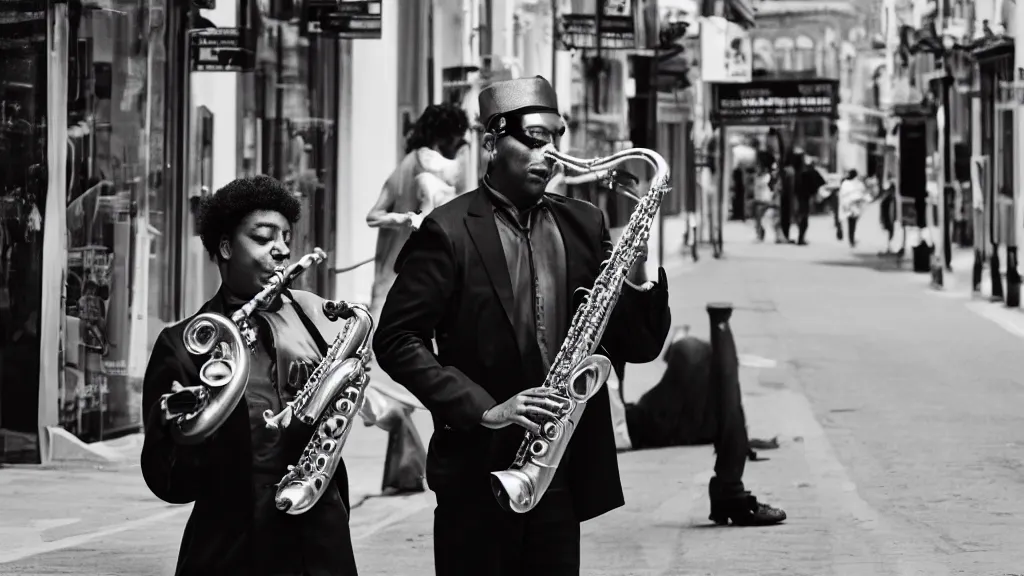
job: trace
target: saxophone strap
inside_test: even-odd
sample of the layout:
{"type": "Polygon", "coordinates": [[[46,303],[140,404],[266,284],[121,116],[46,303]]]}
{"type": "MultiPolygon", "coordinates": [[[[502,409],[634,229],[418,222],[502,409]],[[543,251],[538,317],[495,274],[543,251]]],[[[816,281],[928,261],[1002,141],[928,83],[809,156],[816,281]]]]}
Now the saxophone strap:
{"type": "Polygon", "coordinates": [[[329,346],[319,329],[310,317],[306,313],[299,301],[290,290],[287,294],[291,303],[295,310],[300,320],[314,340],[319,351],[322,357],[326,355],[329,348],[329,346]]]}

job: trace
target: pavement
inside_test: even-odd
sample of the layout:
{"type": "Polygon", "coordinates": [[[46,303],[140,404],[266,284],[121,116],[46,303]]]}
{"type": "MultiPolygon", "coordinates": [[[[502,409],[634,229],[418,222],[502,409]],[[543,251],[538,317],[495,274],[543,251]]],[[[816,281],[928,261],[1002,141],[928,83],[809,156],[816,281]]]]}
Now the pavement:
{"type": "MultiPolygon", "coordinates": [[[[929,289],[930,278],[877,255],[885,241],[870,210],[862,220],[858,249],[835,241],[829,216],[812,218],[808,247],[754,242],[751,224],[728,223],[724,259],[714,260],[705,246],[697,263],[690,262],[666,244],[673,323],[706,338],[708,301],[731,301],[735,308],[731,323],[740,353],[744,401],[751,437],[779,439],[780,449],[760,453],[768,460],[747,463],[746,484],[759,498],[787,509],[789,521],[772,528],[721,528],[708,522],[707,485],[715,460],[710,446],[626,452],[619,457],[627,505],[582,526],[583,575],[923,575],[1007,575],[1024,573],[1024,421],[1024,360],[1020,353],[1024,313],[972,298],[968,291],[929,289]]],[[[171,574],[188,506],[169,506],[149,496],[135,465],[113,468],[0,468],[0,574],[171,574]]],[[[433,495],[378,498],[386,434],[375,428],[356,428],[345,449],[355,503],[351,528],[361,574],[430,575],[433,495]]],[[[665,365],[659,361],[627,368],[626,399],[636,399],[660,377],[665,365]]],[[[415,415],[425,439],[429,437],[429,419],[422,411],[415,415]]]]}

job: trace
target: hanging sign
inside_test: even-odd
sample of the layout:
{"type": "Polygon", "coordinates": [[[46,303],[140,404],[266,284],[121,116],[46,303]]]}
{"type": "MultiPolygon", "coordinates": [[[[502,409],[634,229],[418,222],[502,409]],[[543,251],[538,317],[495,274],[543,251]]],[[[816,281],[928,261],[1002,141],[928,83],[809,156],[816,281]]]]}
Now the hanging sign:
{"type": "Polygon", "coordinates": [[[189,31],[190,46],[189,57],[192,72],[243,72],[252,71],[255,66],[254,51],[246,48],[242,31],[238,28],[208,28],[189,31]]]}
{"type": "Polygon", "coordinates": [[[382,0],[309,0],[306,4],[306,33],[311,34],[324,34],[340,39],[381,39],[382,0]]]}
{"type": "Polygon", "coordinates": [[[598,0],[600,14],[585,14],[577,13],[561,14],[560,21],[559,39],[563,49],[568,50],[597,48],[599,35],[601,48],[611,50],[636,48],[636,22],[633,0],[598,0]]]}
{"type": "Polygon", "coordinates": [[[773,125],[806,118],[834,119],[838,117],[839,84],[838,80],[815,79],[811,80],[779,80],[757,81],[746,84],[716,84],[711,121],[720,125],[773,125]]]}

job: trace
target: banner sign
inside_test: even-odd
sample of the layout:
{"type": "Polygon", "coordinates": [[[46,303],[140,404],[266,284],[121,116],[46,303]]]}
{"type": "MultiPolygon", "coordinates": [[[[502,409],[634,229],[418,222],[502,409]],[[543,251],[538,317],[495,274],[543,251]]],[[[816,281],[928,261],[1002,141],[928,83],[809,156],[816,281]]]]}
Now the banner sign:
{"type": "Polygon", "coordinates": [[[600,14],[569,13],[560,15],[559,39],[563,50],[586,49],[593,49],[597,47],[599,34],[601,49],[633,49],[637,48],[635,11],[633,0],[599,0],[600,14]]]}
{"type": "Polygon", "coordinates": [[[305,5],[306,19],[306,33],[310,35],[319,34],[329,35],[339,39],[381,39],[382,0],[310,0],[305,5]]]}
{"type": "Polygon", "coordinates": [[[812,79],[814,80],[777,80],[757,81],[746,84],[715,84],[712,114],[712,122],[721,125],[770,125],[811,118],[833,119],[838,118],[839,80],[812,79]]]}
{"type": "Polygon", "coordinates": [[[190,64],[192,72],[247,72],[255,69],[255,52],[245,46],[244,35],[240,28],[207,28],[189,31],[190,47],[190,64]]]}

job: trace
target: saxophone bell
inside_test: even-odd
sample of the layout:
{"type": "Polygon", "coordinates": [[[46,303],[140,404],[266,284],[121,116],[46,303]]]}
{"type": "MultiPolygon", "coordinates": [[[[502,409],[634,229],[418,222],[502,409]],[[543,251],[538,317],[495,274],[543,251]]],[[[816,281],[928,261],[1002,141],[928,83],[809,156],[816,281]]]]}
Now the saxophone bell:
{"type": "Polygon", "coordinates": [[[534,508],[552,481],[587,401],[598,392],[607,380],[612,370],[611,361],[605,356],[594,354],[580,362],[569,377],[566,398],[557,399],[563,401],[558,420],[549,420],[541,424],[539,434],[531,434],[527,447],[529,459],[524,466],[507,470],[492,472],[491,488],[503,510],[524,513],[534,508]]]}

